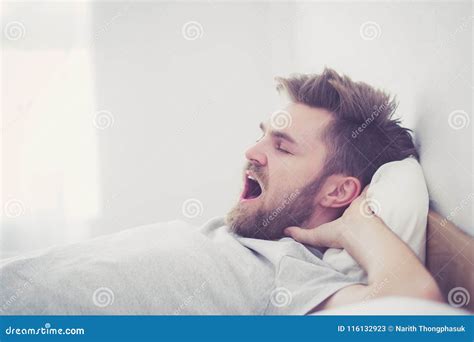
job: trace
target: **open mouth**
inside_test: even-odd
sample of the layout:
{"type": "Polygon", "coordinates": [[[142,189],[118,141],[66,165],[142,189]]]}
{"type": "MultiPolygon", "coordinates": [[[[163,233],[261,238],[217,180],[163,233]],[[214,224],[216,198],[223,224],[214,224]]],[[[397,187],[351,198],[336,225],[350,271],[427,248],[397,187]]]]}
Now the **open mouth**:
{"type": "Polygon", "coordinates": [[[263,189],[258,179],[251,175],[249,171],[246,171],[244,179],[244,188],[241,196],[241,200],[250,200],[258,198],[263,193],[263,189]]]}

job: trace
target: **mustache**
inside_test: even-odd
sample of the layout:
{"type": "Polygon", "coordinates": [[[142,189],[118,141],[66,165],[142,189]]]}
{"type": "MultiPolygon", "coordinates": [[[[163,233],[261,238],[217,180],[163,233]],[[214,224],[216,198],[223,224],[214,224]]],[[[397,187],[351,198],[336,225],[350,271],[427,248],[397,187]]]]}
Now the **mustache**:
{"type": "Polygon", "coordinates": [[[262,184],[265,188],[267,188],[268,180],[266,175],[265,172],[262,167],[256,165],[250,162],[247,162],[244,168],[244,172],[249,171],[251,171],[255,176],[262,184]]]}

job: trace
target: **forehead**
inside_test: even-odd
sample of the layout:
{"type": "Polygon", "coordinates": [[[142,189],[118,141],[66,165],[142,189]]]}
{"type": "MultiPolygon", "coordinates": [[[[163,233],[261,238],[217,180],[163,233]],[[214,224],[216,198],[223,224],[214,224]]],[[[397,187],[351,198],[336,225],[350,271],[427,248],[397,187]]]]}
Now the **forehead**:
{"type": "MultiPolygon", "coordinates": [[[[286,121],[289,123],[283,127],[285,128],[275,130],[287,133],[293,137],[294,137],[298,144],[309,145],[320,144],[322,141],[322,135],[328,123],[332,120],[331,113],[325,109],[309,107],[309,106],[299,103],[289,103],[283,110],[290,114],[290,120],[286,121]]],[[[272,123],[272,117],[269,120],[269,127],[274,130],[272,123]]]]}

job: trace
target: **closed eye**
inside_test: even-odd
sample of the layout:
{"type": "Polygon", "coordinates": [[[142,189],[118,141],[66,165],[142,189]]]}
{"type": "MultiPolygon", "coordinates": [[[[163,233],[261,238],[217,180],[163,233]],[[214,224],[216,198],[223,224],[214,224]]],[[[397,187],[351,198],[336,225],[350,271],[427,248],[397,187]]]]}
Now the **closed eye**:
{"type": "MultiPolygon", "coordinates": [[[[272,140],[276,142],[275,146],[274,146],[277,151],[281,153],[292,155],[294,154],[291,152],[281,147],[283,141],[292,145],[292,146],[296,144],[295,140],[285,133],[272,131],[271,134],[272,140]]],[[[263,139],[266,135],[266,128],[264,124],[260,122],[260,128],[262,131],[262,136],[258,139],[255,141],[258,142],[263,139]]]]}
{"type": "Polygon", "coordinates": [[[278,151],[282,153],[288,154],[292,154],[292,153],[282,148],[281,149],[281,145],[279,142],[275,147],[277,151],[278,151]]]}

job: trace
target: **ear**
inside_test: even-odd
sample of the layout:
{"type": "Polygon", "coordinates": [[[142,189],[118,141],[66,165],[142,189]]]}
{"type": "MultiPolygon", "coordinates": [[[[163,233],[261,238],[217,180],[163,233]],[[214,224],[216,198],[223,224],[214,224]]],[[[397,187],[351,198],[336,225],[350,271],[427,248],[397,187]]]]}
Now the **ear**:
{"type": "Polygon", "coordinates": [[[331,208],[341,208],[347,206],[360,195],[362,189],[361,182],[356,177],[341,175],[331,175],[326,181],[322,189],[319,204],[324,207],[331,208]]]}

